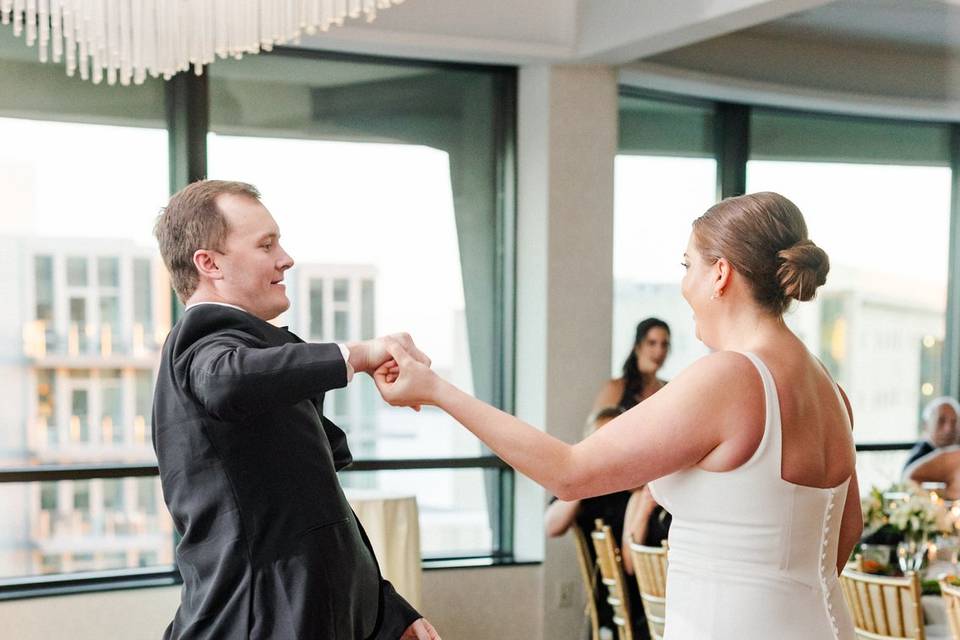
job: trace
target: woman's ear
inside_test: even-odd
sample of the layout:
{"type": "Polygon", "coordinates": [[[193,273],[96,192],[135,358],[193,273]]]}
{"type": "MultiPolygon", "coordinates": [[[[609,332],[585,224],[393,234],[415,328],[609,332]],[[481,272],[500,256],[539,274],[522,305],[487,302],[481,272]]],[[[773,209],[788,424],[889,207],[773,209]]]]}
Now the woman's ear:
{"type": "Polygon", "coordinates": [[[724,258],[719,258],[714,264],[714,291],[720,296],[729,285],[732,275],[732,268],[729,262],[724,258]]]}

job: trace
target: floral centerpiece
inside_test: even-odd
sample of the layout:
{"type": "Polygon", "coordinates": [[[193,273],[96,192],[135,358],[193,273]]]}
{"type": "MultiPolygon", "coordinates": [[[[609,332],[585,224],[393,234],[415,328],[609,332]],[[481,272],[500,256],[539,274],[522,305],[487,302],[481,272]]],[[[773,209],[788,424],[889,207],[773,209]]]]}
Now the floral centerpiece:
{"type": "Polygon", "coordinates": [[[952,509],[934,492],[921,490],[916,486],[894,485],[885,490],[874,487],[862,500],[861,505],[864,522],[864,533],[856,551],[862,554],[864,570],[868,572],[887,573],[897,570],[896,552],[898,544],[906,542],[921,549],[941,535],[956,535],[958,522],[956,509],[952,509]]]}
{"type": "Polygon", "coordinates": [[[863,498],[861,504],[864,521],[864,538],[874,536],[882,531],[884,536],[898,541],[909,540],[931,539],[937,535],[956,532],[957,517],[935,493],[913,489],[903,485],[894,485],[884,491],[875,487],[863,498]]]}

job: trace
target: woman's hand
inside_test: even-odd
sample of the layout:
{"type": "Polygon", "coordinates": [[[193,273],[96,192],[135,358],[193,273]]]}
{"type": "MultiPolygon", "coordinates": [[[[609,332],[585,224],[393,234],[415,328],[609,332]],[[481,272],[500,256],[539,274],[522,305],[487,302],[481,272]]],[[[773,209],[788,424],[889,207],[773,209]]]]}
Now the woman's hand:
{"type": "Polygon", "coordinates": [[[424,618],[419,618],[407,628],[399,640],[441,640],[439,635],[432,625],[424,618]]]}
{"type": "Polygon", "coordinates": [[[385,346],[392,359],[387,361],[374,371],[373,377],[380,394],[386,402],[394,406],[407,406],[418,410],[422,404],[435,404],[436,392],[442,381],[430,368],[412,356],[404,347],[394,340],[386,339],[385,346]]]}

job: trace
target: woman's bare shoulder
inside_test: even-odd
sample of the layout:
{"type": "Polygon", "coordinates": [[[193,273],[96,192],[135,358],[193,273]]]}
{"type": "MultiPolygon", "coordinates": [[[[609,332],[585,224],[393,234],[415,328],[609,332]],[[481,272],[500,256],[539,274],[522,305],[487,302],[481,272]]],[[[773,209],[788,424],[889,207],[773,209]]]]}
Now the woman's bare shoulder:
{"type": "Polygon", "coordinates": [[[698,359],[670,381],[672,385],[685,379],[698,380],[720,378],[729,382],[736,382],[740,377],[756,371],[756,367],[750,359],[742,353],[734,351],[716,351],[698,359]]]}

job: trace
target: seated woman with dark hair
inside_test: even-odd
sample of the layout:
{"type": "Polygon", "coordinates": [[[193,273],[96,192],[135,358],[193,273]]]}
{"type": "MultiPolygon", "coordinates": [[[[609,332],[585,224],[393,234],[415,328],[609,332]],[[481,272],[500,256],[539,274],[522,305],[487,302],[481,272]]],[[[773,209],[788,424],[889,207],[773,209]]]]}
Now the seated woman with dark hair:
{"type": "MultiPolygon", "coordinates": [[[[594,411],[614,403],[623,411],[629,410],[661,389],[668,383],[657,375],[669,354],[671,339],[670,326],[657,317],[648,317],[637,324],[633,345],[622,367],[622,377],[609,380],[599,392],[594,402],[594,411]]],[[[638,488],[629,500],[624,518],[627,524],[622,536],[618,536],[623,548],[627,547],[631,538],[640,543],[655,547],[668,537],[671,515],[657,504],[649,490],[644,488],[638,488]]],[[[628,575],[633,575],[632,558],[629,554],[623,554],[624,568],[628,575]]]]}

